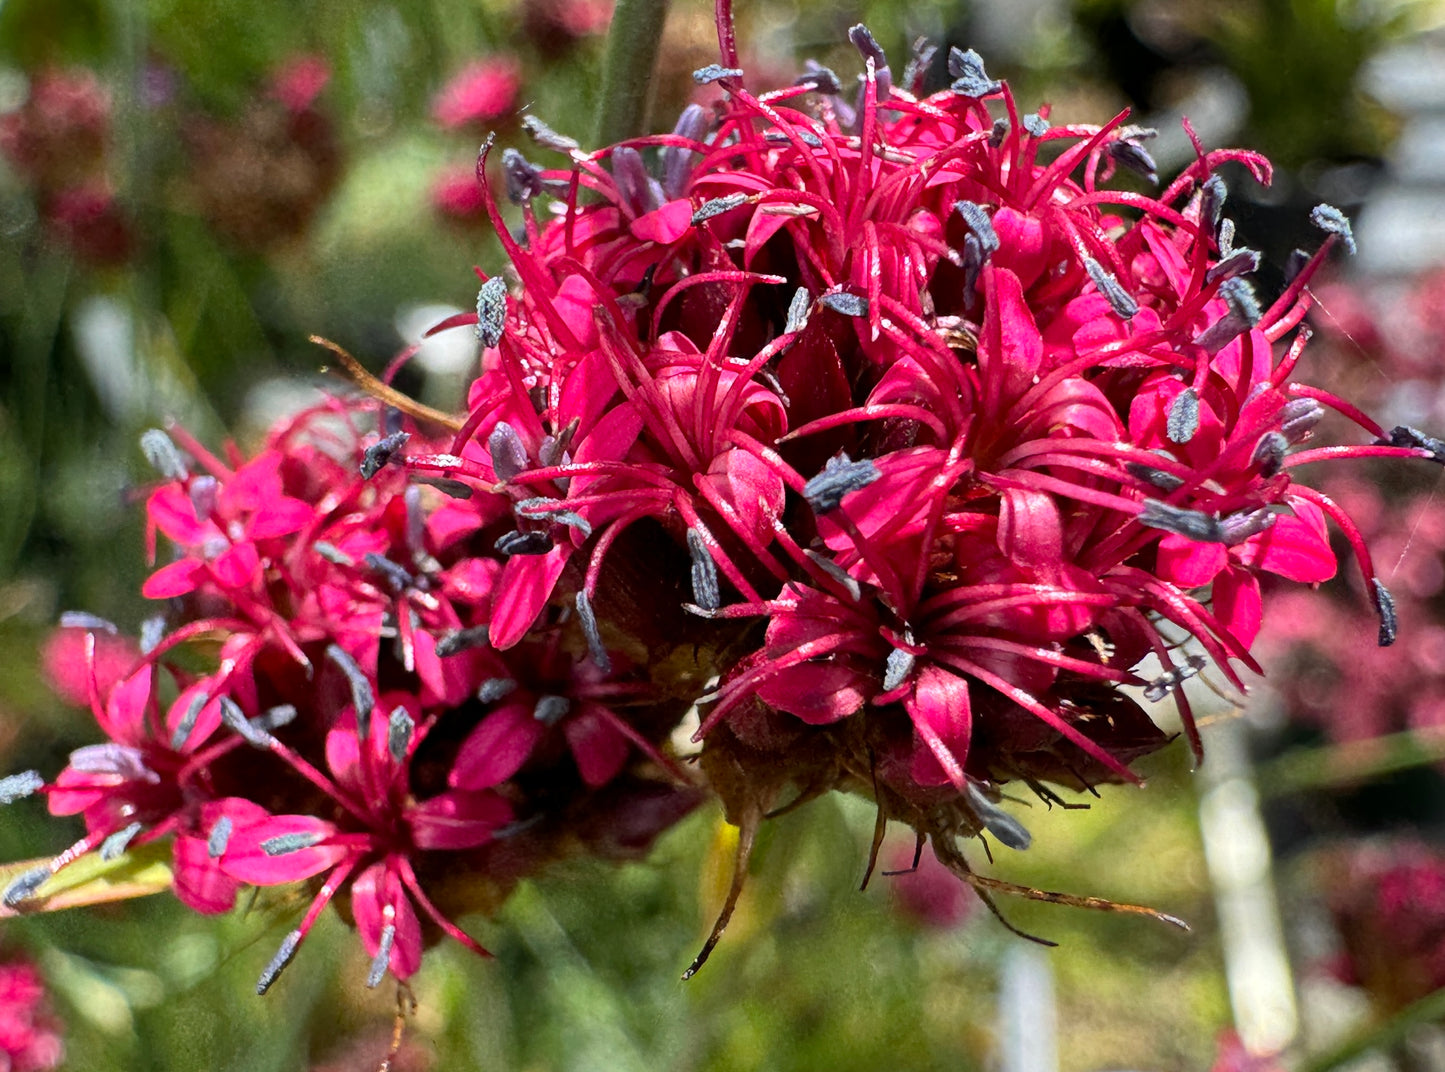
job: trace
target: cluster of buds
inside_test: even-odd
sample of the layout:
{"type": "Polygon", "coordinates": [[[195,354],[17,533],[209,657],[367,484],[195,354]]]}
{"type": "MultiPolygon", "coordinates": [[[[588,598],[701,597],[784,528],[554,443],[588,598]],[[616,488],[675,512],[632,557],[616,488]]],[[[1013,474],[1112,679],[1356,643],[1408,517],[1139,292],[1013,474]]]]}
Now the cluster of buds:
{"type": "Polygon", "coordinates": [[[379,979],[412,975],[428,940],[442,934],[479,949],[454,921],[458,911],[495,908],[516,880],[567,854],[635,854],[710,789],[742,831],[733,904],[763,816],[837,788],[877,802],[875,853],[891,818],[981,894],[1022,888],[972,872],[961,844],[974,838],[1024,850],[1031,834],[1006,804],[1005,785],[1024,785],[1044,800],[1136,777],[1128,764],[1169,741],[1142,706],[1173,697],[1196,755],[1200,747],[1184,685],[1209,666],[1238,689],[1260,621],[1260,573],[1312,584],[1336,571],[1325,525],[1332,519],[1352,543],[1384,644],[1396,634],[1391,600],[1346,512],[1292,475],[1304,463],[1378,456],[1441,459],[1445,445],[1407,427],[1387,433],[1352,405],[1299,379],[1310,278],[1334,246],[1352,244],[1348,222],[1327,205],[1313,213],[1325,239],[1266,308],[1247,280],[1259,257],[1234,243],[1218,167],[1235,162],[1267,182],[1268,162],[1248,151],[1207,151],[1155,196],[1109,186],[1119,168],[1155,180],[1147,137],[1121,115],[1101,126],[1050,125],[1046,111],[1024,116],[974,52],[953,51],[951,88],[922,96],[923,51],[897,79],[866,28],[851,31],[865,70],[855,96],[819,66],[783,89],[754,95],[737,66],[727,3],[718,4],[722,62],[694,75],[724,91],[718,108],[688,107],[673,131],[589,152],[530,117],[529,132],[567,164],[545,169],[508,150],[501,169],[523,222],[514,235],[484,181],[480,194],[510,264],[483,280],[476,308],[435,330],[475,329],[483,358],[461,417],[427,411],[372,382],[372,400],[335,400],[279,427],[256,458],[215,458],[181,432],[148,434],[144,446],[165,480],[148,499],[149,520],[176,550],[143,589],[170,609],[142,638],[140,663],[92,706],[109,742],[79,750],[54,783],[26,773],[0,783],[7,798],[43,791],[54,813],[84,815],[87,836],[4,891],[19,907],[76,856],[173,835],[177,895],[202,912],[228,909],[239,887],[311,880],[316,897],[259,982],[269,988],[328,901],[346,904],[379,979]],[[1327,408],[1364,430],[1356,446],[1309,443],[1327,408]],[[171,657],[181,646],[215,649],[210,672],[171,657]],[[695,770],[679,759],[688,726],[702,749],[695,770]]]}
{"type": "Polygon", "coordinates": [[[124,263],[134,251],[134,230],[115,195],[110,155],[111,97],[94,72],[83,69],[66,70],[46,69],[32,76],[27,97],[20,109],[0,116],[0,152],[31,188],[46,229],[84,261],[101,266],[124,263]]]}

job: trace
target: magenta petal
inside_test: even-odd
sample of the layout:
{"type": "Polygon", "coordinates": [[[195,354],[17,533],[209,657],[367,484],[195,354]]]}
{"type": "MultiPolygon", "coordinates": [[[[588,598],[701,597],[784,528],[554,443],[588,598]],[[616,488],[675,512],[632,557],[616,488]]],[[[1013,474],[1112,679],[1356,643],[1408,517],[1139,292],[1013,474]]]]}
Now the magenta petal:
{"type": "Polygon", "coordinates": [[[283,485],[279,470],[283,455],[275,449],[263,452],[235,472],[233,476],[223,483],[220,499],[228,517],[234,517],[235,512],[247,512],[263,510],[283,496],[283,485]]]}
{"type": "Polygon", "coordinates": [[[1011,559],[1022,566],[1044,568],[1055,566],[1064,560],[1062,524],[1056,501],[1046,493],[1026,489],[1008,488],[1001,493],[999,520],[997,530],[997,543],[1000,550],[1011,559]]]}
{"type": "Polygon", "coordinates": [[[928,665],[917,673],[911,695],[902,701],[917,731],[950,782],[961,791],[965,786],[963,766],[967,759],[971,734],[971,706],[967,680],[936,666],[928,665]]]}
{"type": "Polygon", "coordinates": [[[388,968],[397,979],[404,980],[414,974],[420,966],[423,946],[420,925],[411,902],[395,872],[382,861],[366,868],[352,883],[352,907],[359,936],[369,956],[375,957],[380,951],[382,933],[388,923],[395,927],[388,968]]]}
{"type": "Polygon", "coordinates": [[[281,815],[235,828],[220,860],[221,867],[234,878],[258,886],[274,885],[302,880],[325,871],[342,860],[350,850],[344,846],[321,843],[274,854],[262,846],[270,842],[273,849],[279,844],[272,839],[283,839],[293,835],[303,839],[326,839],[338,833],[336,827],[328,822],[308,815],[281,815]]]}
{"type": "Polygon", "coordinates": [[[594,788],[604,785],[619,773],[626,762],[631,746],[630,741],[612,722],[598,704],[583,704],[581,711],[564,724],[563,730],[584,782],[594,788]]]}
{"type": "Polygon", "coordinates": [[[415,805],[406,812],[406,819],[411,828],[413,842],[418,848],[426,850],[456,850],[476,847],[492,839],[497,828],[511,821],[514,813],[506,799],[493,792],[473,793],[453,790],[446,792],[415,805]]]}
{"type": "Polygon", "coordinates": [[[757,691],[758,696],[777,710],[788,712],[808,723],[816,725],[836,722],[860,710],[867,699],[866,678],[848,666],[832,663],[804,663],[787,669],[769,678],[757,691]]]}
{"type": "Polygon", "coordinates": [[[533,748],[545,733],[545,726],[534,717],[531,703],[518,701],[504,705],[487,715],[462,744],[448,782],[454,789],[475,790],[490,788],[508,779],[525,763],[533,748]]]}
{"type": "Polygon", "coordinates": [[[1333,577],[1336,571],[1336,558],[1329,544],[1323,515],[1319,508],[1308,502],[1291,500],[1295,515],[1280,515],[1269,529],[1252,537],[1232,551],[1242,565],[1270,571],[1293,581],[1304,583],[1318,583],[1333,577]]]}
{"type": "Polygon", "coordinates": [[[1228,563],[1229,551],[1223,544],[1197,541],[1176,534],[1167,534],[1158,542],[1157,573],[1163,579],[1183,588],[1193,588],[1208,584],[1228,563]]]}
{"type": "Polygon", "coordinates": [[[1017,277],[1007,269],[992,267],[985,270],[985,279],[992,279],[994,294],[986,309],[983,327],[978,346],[979,365],[985,376],[997,382],[1006,398],[1017,397],[1031,384],[1042,360],[1042,339],[1017,277]]]}
{"type": "Polygon", "coordinates": [[[151,738],[145,723],[152,689],[152,668],[148,663],[114,686],[106,701],[103,715],[97,711],[97,720],[105,734],[114,741],[126,744],[139,744],[151,738]]]}
{"type": "Polygon", "coordinates": [[[210,858],[207,837],[184,835],[176,838],[173,847],[173,861],[174,871],[172,888],[176,896],[191,909],[204,914],[219,914],[231,910],[234,906],[239,883],[220,868],[218,861],[210,858]]]}
{"type": "Polygon", "coordinates": [[[669,246],[687,233],[691,226],[691,219],[694,209],[690,199],[678,199],[667,203],[656,209],[637,218],[631,225],[632,234],[641,241],[652,241],[669,246]]]}
{"type": "Polygon", "coordinates": [[[491,645],[498,650],[506,650],[522,639],[544,607],[573,550],[570,544],[563,542],[543,555],[524,555],[511,557],[505,565],[495,590],[490,635],[491,645]]]}
{"type": "Polygon", "coordinates": [[[151,495],[147,503],[147,516],[167,536],[180,545],[188,547],[199,546],[208,539],[221,534],[219,528],[209,518],[203,521],[198,519],[191,498],[179,484],[171,483],[156,489],[151,495]]]}
{"type": "Polygon", "coordinates": [[[235,545],[217,557],[211,564],[212,572],[219,584],[225,588],[233,590],[243,590],[251,587],[252,583],[260,580],[260,560],[254,545],[248,542],[243,542],[235,545]]]}
{"type": "Polygon", "coordinates": [[[164,599],[186,594],[194,590],[199,584],[204,571],[204,564],[197,560],[187,558],[170,564],[156,571],[143,584],[141,592],[144,597],[151,599],[164,599]]]}
{"type": "Polygon", "coordinates": [[[1214,581],[1211,605],[1214,614],[1246,649],[1251,646],[1260,629],[1262,617],[1262,604],[1258,580],[1253,572],[1237,567],[1230,567],[1219,574],[1214,581]]]}
{"type": "Polygon", "coordinates": [[[315,517],[314,509],[302,500],[282,496],[266,504],[254,514],[246,528],[247,534],[252,540],[278,537],[297,532],[315,517]]]}
{"type": "MultiPolygon", "coordinates": [[[[206,742],[221,724],[221,708],[219,696],[210,696],[197,713],[189,731],[181,742],[178,751],[189,753],[206,742]]],[[[182,691],[171,705],[166,718],[167,745],[171,745],[175,734],[190,716],[192,705],[202,696],[207,696],[214,683],[208,678],[204,678],[182,691]]]]}

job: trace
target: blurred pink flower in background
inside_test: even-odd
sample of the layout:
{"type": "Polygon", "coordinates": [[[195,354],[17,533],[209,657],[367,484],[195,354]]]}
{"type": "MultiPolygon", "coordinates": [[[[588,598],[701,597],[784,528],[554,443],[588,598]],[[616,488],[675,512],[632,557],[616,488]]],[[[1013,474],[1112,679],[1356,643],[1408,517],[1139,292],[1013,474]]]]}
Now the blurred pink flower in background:
{"type": "Polygon", "coordinates": [[[485,198],[476,177],[475,168],[470,165],[448,165],[433,178],[428,194],[431,206],[438,214],[449,219],[469,221],[485,219],[485,198]]]}
{"type": "Polygon", "coordinates": [[[1324,854],[1318,879],[1344,948],[1328,968],[1340,981],[1364,988],[1383,1013],[1398,1010],[1445,985],[1445,853],[1423,841],[1411,839],[1357,844],[1324,854]]]}
{"type": "Polygon", "coordinates": [[[931,850],[920,854],[915,867],[913,848],[900,845],[888,858],[889,871],[885,873],[891,900],[903,916],[926,928],[948,929],[963,923],[972,913],[979,902],[969,887],[937,860],[931,850]]]}
{"type": "Polygon", "coordinates": [[[548,51],[564,47],[582,38],[603,33],[609,25],[613,9],[612,0],[523,0],[523,30],[541,50],[548,51]]]}
{"type": "Polygon", "coordinates": [[[87,637],[94,636],[95,649],[94,660],[95,684],[100,695],[107,695],[116,683],[129,674],[139,657],[139,649],[131,638],[90,633],[87,629],[76,627],[63,627],[53,630],[41,648],[41,670],[47,685],[66,703],[79,707],[89,706],[90,669],[86,661],[87,637]]]}
{"type": "Polygon", "coordinates": [[[286,61],[272,73],[270,93],[290,111],[299,112],[308,109],[329,82],[331,75],[330,68],[324,58],[313,54],[299,54],[286,61]]]}
{"type": "Polygon", "coordinates": [[[521,64],[513,57],[492,57],[474,62],[452,77],[433,100],[432,113],[433,120],[444,129],[453,130],[473,124],[487,124],[500,119],[514,108],[521,81],[521,64]]]}
{"type": "Polygon", "coordinates": [[[32,965],[20,959],[0,964],[0,1058],[5,1072],[37,1072],[58,1067],[64,1055],[59,1024],[48,1009],[44,984],[39,971],[32,965]]]}

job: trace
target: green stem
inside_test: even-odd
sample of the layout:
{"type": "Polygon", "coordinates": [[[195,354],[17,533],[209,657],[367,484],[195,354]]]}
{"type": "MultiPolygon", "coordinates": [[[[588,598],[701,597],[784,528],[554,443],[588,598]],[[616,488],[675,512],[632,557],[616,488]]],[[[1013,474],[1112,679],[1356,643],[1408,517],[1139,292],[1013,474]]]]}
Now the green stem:
{"type": "Polygon", "coordinates": [[[1325,1053],[1304,1062],[1298,1072],[1332,1072],[1361,1056],[1402,1042],[1413,1027],[1420,1024],[1436,1022],[1445,1016],[1445,988],[1430,994],[1402,1010],[1384,1023],[1355,1036],[1325,1053]]]}
{"type": "Polygon", "coordinates": [[[1257,770],[1257,783],[1263,796],[1275,797],[1296,792],[1362,783],[1402,771],[1445,761],[1445,733],[1438,729],[1405,731],[1364,740],[1287,753],[1257,770]]]}
{"type": "Polygon", "coordinates": [[[645,133],[650,88],[663,34],[669,0],[617,0],[608,37],[595,132],[595,147],[605,146],[645,133]]]}

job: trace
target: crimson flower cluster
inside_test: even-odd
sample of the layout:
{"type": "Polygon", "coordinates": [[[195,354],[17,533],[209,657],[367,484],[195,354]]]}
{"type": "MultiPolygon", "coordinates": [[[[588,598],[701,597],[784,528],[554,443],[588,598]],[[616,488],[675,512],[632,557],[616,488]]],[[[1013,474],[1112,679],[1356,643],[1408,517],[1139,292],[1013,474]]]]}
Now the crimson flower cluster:
{"type": "Polygon", "coordinates": [[[226,910],[241,887],[311,880],[315,900],[259,981],[268,988],[328,901],[343,901],[374,964],[368,981],[412,975],[430,938],[443,934],[480,949],[453,921],[459,911],[494,908],[516,880],[569,853],[636,853],[710,789],[743,831],[735,896],[763,816],[835,788],[863,794],[902,823],[982,894],[1012,886],[971,872],[959,841],[979,837],[1024,850],[1030,833],[1002,802],[1011,781],[1042,797],[1136,778],[1128,764],[1168,742],[1143,707],[1173,697],[1195,753],[1200,749],[1183,686],[1209,666],[1238,689],[1260,621],[1260,573],[1313,584],[1337,569],[1325,527],[1332,521],[1352,545],[1386,644],[1396,632],[1392,604],[1347,513],[1293,475],[1306,462],[1383,456],[1440,459],[1445,445],[1408,427],[1387,432],[1350,404],[1300,379],[1311,276],[1335,245],[1352,245],[1348,221],[1326,205],[1313,213],[1325,239],[1267,307],[1248,282],[1259,256],[1234,244],[1220,167],[1233,164],[1268,182],[1269,164],[1249,151],[1207,151],[1156,195],[1110,185],[1122,169],[1156,181],[1145,130],[1125,123],[1052,126],[1046,109],[1026,116],[973,52],[953,51],[951,88],[923,97],[924,52],[897,79],[866,28],[851,31],[864,66],[856,94],[819,66],[783,89],[754,94],[737,68],[726,4],[718,5],[722,62],[694,75],[724,91],[713,111],[691,105],[671,132],[589,152],[530,116],[524,125],[564,165],[545,168],[508,149],[501,169],[522,223],[514,234],[484,180],[480,191],[508,264],[483,278],[476,309],[436,328],[476,330],[482,358],[462,417],[426,412],[378,386],[377,399],[338,399],[279,426],[256,457],[214,457],[179,431],[149,433],[143,445],[163,476],[146,509],[173,553],[143,588],[167,607],[134,669],[91,704],[109,742],[79,750],[55,782],[18,774],[0,784],[7,797],[42,790],[55,813],[83,815],[87,836],[4,892],[19,906],[76,855],[173,835],[177,895],[201,912],[226,910]],[[1327,408],[1363,430],[1354,446],[1310,443],[1327,408]],[[184,645],[213,651],[213,669],[198,674],[170,656],[184,645]],[[676,757],[685,724],[702,747],[696,774],[676,757]]]}

